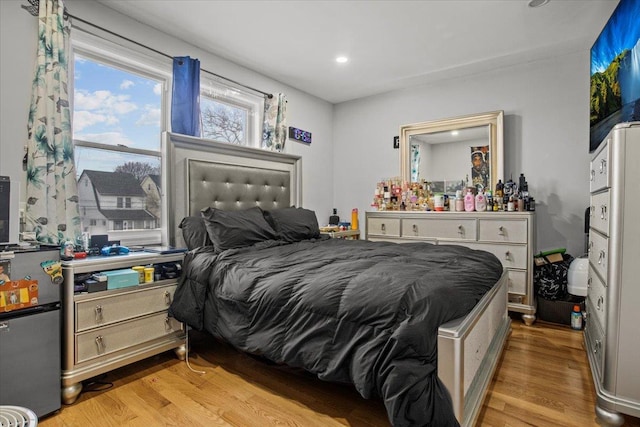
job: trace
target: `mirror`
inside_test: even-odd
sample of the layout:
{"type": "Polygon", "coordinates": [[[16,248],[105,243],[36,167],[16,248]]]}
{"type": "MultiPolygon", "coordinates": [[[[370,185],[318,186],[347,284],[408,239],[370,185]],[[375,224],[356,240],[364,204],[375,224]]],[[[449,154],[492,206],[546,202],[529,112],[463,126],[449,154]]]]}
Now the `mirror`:
{"type": "Polygon", "coordinates": [[[468,186],[493,190],[498,180],[503,178],[503,111],[498,111],[400,126],[400,137],[401,175],[405,182],[418,182],[423,180],[429,182],[432,192],[437,193],[455,194],[456,190],[468,186]]]}

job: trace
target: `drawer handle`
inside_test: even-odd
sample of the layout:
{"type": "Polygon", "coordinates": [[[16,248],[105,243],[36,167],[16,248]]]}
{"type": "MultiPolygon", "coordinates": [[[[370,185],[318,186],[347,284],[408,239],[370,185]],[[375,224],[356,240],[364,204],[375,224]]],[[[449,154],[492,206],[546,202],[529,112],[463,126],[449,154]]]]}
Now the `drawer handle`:
{"type": "Polygon", "coordinates": [[[102,336],[100,335],[95,338],[95,342],[97,347],[97,351],[99,354],[104,353],[105,349],[105,346],[104,341],[102,336]]]}
{"type": "Polygon", "coordinates": [[[588,277],[587,283],[587,287],[590,288],[592,284],[592,277],[588,277]]]}
{"type": "Polygon", "coordinates": [[[165,319],[165,328],[167,331],[171,331],[172,329],[172,328],[169,316],[168,318],[167,316],[165,319]]]}
{"type": "Polygon", "coordinates": [[[498,228],[499,232],[498,234],[500,235],[504,235],[505,233],[505,231],[503,226],[499,226],[498,228]]]}
{"type": "Polygon", "coordinates": [[[384,233],[386,232],[386,227],[384,223],[382,223],[381,226],[381,232],[384,233]]]}
{"type": "Polygon", "coordinates": [[[594,216],[593,215],[595,211],[595,206],[593,205],[591,205],[589,209],[590,213],[590,216],[594,216]]]}
{"type": "Polygon", "coordinates": [[[462,225],[458,225],[458,234],[463,235],[464,233],[464,227],[462,225]]]}
{"type": "Polygon", "coordinates": [[[606,172],[606,159],[602,159],[600,163],[600,173],[602,174],[606,172]]]}
{"type": "Polygon", "coordinates": [[[103,307],[100,305],[96,305],[95,310],[95,320],[98,324],[99,323],[103,321],[103,307]]]}
{"type": "Polygon", "coordinates": [[[512,255],[510,251],[506,251],[505,254],[505,260],[510,261],[512,257],[510,256],[512,255]]]}
{"type": "Polygon", "coordinates": [[[418,233],[418,229],[417,224],[413,224],[412,227],[413,232],[417,234],[418,233]]]}
{"type": "Polygon", "coordinates": [[[606,220],[607,206],[605,205],[601,205],[601,219],[606,220]]]}
{"type": "Polygon", "coordinates": [[[603,297],[601,296],[600,296],[597,301],[596,307],[598,310],[602,310],[603,301],[603,297]]]}
{"type": "Polygon", "coordinates": [[[599,264],[604,264],[605,254],[604,250],[601,250],[599,254],[598,263],[599,264]]]}
{"type": "Polygon", "coordinates": [[[602,345],[601,340],[596,340],[594,346],[593,353],[596,354],[597,354],[602,345]]]}
{"type": "Polygon", "coordinates": [[[594,181],[595,177],[595,170],[591,170],[590,173],[590,181],[594,181]]]}
{"type": "Polygon", "coordinates": [[[170,305],[171,303],[171,293],[167,290],[165,290],[164,295],[165,303],[166,305],[170,305]]]}

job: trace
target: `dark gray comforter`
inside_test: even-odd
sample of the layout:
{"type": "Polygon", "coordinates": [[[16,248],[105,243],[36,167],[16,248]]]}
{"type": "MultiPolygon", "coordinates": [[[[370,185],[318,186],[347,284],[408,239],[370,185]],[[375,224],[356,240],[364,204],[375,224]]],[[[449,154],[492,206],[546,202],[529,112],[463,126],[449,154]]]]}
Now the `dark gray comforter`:
{"type": "Polygon", "coordinates": [[[314,239],[288,244],[277,241],[266,241],[247,248],[229,250],[216,254],[211,247],[199,248],[187,254],[182,279],[170,308],[171,315],[199,330],[205,330],[244,351],[261,355],[276,362],[306,369],[324,380],[353,383],[364,398],[382,397],[393,426],[457,426],[448,393],[437,377],[437,328],[443,323],[465,315],[498,280],[502,272],[501,262],[492,254],[459,246],[436,246],[425,243],[400,244],[336,239],[314,239]]]}

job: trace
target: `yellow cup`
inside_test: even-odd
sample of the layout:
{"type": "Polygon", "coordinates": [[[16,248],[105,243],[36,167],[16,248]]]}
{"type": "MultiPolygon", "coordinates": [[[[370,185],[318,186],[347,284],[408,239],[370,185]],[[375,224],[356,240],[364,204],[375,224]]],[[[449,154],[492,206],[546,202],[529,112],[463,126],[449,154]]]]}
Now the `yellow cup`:
{"type": "Polygon", "coordinates": [[[144,270],[144,277],[145,283],[149,283],[154,281],[154,268],[152,267],[145,267],[144,270]]]}

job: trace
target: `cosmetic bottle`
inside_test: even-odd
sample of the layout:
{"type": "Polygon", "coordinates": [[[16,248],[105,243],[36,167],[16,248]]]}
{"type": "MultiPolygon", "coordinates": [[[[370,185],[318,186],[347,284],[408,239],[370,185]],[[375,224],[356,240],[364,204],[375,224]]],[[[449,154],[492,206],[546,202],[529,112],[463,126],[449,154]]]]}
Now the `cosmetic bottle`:
{"type": "Polygon", "coordinates": [[[351,219],[351,223],[352,229],[357,230],[359,229],[359,225],[358,210],[359,209],[356,208],[352,209],[351,219]]]}
{"type": "Polygon", "coordinates": [[[475,210],[475,203],[474,196],[472,193],[470,188],[467,188],[467,192],[464,198],[464,210],[468,212],[471,212],[475,210]]]}
{"type": "Polygon", "coordinates": [[[335,207],[333,210],[333,216],[332,214],[329,218],[329,225],[338,225],[338,224],[340,221],[340,219],[338,215],[337,214],[337,210],[335,207]]]}
{"type": "Polygon", "coordinates": [[[475,207],[476,211],[481,212],[486,211],[486,201],[485,196],[482,190],[479,190],[477,195],[475,197],[475,207]]]}
{"type": "Polygon", "coordinates": [[[462,194],[462,190],[457,190],[454,204],[455,208],[455,211],[460,212],[464,211],[464,200],[462,194]]]}
{"type": "Polygon", "coordinates": [[[486,193],[486,210],[488,211],[492,211],[493,209],[493,198],[492,193],[489,189],[486,193]]]}
{"type": "Polygon", "coordinates": [[[515,211],[515,204],[513,196],[509,196],[509,198],[507,204],[507,211],[511,212],[515,211]]]}
{"type": "Polygon", "coordinates": [[[504,197],[503,196],[503,191],[504,185],[501,180],[500,178],[498,182],[496,185],[495,194],[494,196],[496,199],[504,197]]]}

